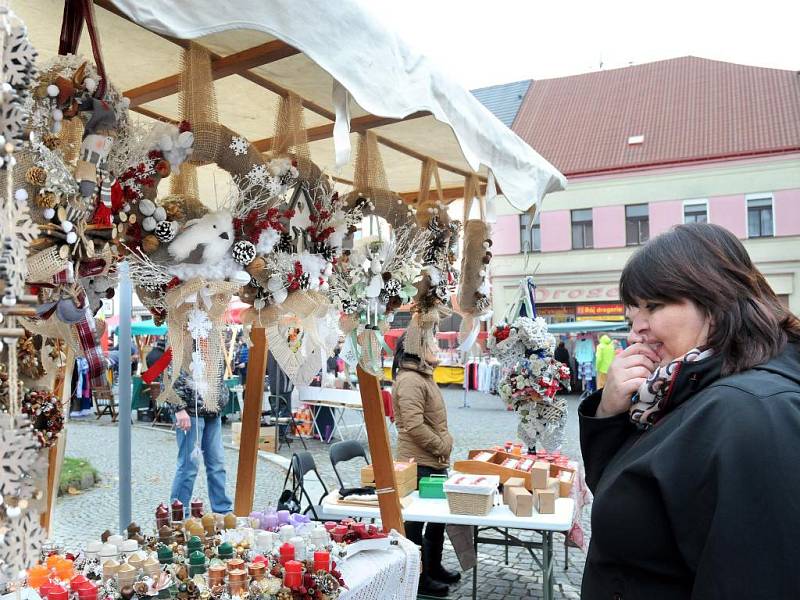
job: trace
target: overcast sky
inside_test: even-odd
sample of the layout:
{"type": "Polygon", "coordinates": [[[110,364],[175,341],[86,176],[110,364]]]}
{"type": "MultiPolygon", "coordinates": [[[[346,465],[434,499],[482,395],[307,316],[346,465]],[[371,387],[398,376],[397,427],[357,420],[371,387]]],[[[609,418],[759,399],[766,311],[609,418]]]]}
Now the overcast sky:
{"type": "Polygon", "coordinates": [[[669,1],[639,0],[359,0],[412,45],[431,58],[463,85],[471,88],[526,79],[543,79],[597,70],[602,62],[605,69],[688,55],[779,69],[800,70],[800,0],[673,0],[669,1]]]}

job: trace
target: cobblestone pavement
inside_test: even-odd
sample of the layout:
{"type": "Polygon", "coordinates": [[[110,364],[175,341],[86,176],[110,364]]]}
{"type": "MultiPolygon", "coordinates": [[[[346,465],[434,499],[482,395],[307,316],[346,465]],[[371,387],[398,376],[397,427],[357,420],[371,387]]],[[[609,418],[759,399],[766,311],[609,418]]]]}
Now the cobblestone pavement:
{"type": "MultiPolygon", "coordinates": [[[[97,538],[104,529],[114,529],[118,522],[118,473],[117,428],[105,418],[100,421],[76,421],[68,424],[67,455],[89,459],[101,474],[102,482],[97,488],[77,495],[60,497],[56,503],[54,539],[71,547],[97,538]]],[[[167,430],[136,425],[133,429],[132,513],[134,519],[146,529],[152,528],[154,520],[153,511],[159,502],[168,501],[176,455],[174,433],[167,430]]],[[[516,414],[505,410],[499,397],[473,392],[466,397],[470,408],[462,408],[464,393],[456,388],[444,388],[450,428],[456,441],[452,459],[464,458],[468,450],[492,445],[516,438],[516,414]]],[[[510,548],[507,566],[502,546],[480,546],[479,554],[478,598],[488,600],[510,597],[542,599],[541,572],[525,549],[510,548]]],[[[280,451],[281,458],[258,459],[255,504],[258,508],[276,504],[285,474],[284,465],[294,449],[303,449],[299,442],[294,441],[291,448],[283,446],[280,451]]],[[[578,598],[585,557],[581,549],[569,548],[569,567],[565,562],[564,535],[554,534],[556,590],[555,598],[578,598]]],[[[327,487],[334,488],[336,480],[328,459],[328,446],[316,440],[306,440],[327,487]]],[[[577,396],[568,396],[570,411],[564,453],[580,458],[577,421],[577,396]]],[[[226,459],[228,470],[228,489],[232,498],[235,487],[237,451],[226,443],[226,459]]],[[[451,598],[467,598],[471,596],[472,572],[465,572],[461,584],[451,587],[451,598]]],[[[358,481],[358,460],[339,467],[344,481],[358,481]]],[[[195,495],[206,498],[205,472],[201,468],[195,488],[195,495]]],[[[445,552],[446,566],[455,570],[457,562],[447,541],[445,552]]],[[[589,535],[589,506],[581,517],[585,532],[589,535]]],[[[519,532],[524,539],[539,540],[533,533],[519,532]]],[[[231,437],[226,427],[225,440],[231,437]]]]}

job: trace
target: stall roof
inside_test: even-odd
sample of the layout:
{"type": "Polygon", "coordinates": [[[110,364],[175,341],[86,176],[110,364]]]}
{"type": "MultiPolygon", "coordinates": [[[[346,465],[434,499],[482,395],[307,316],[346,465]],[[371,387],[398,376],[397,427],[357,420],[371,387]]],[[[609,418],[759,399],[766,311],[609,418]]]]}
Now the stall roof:
{"type": "MultiPolygon", "coordinates": [[[[337,171],[332,137],[335,114],[332,90],[336,80],[351,93],[351,145],[355,148],[357,132],[371,129],[379,136],[390,188],[413,198],[419,187],[421,159],[429,155],[439,163],[447,199],[461,198],[465,174],[476,169],[483,178],[491,167],[506,198],[520,211],[529,208],[548,192],[564,188],[566,179],[472,96],[370,15],[368,9],[353,0],[326,2],[319,0],[226,0],[223,11],[218,0],[195,0],[181,10],[170,0],[96,0],[96,20],[107,68],[113,83],[130,97],[133,109],[149,116],[179,120],[177,85],[181,48],[190,38],[211,51],[220,121],[268,151],[279,98],[290,90],[304,99],[312,159],[325,171],[345,181],[352,180],[352,163],[337,171]]],[[[32,40],[44,59],[57,54],[63,4],[60,0],[31,0],[13,6],[28,25],[32,40]]],[[[203,200],[210,204],[224,195],[227,176],[214,167],[203,167],[199,176],[203,200]]],[[[85,31],[80,47],[88,56],[90,45],[85,31]]]]}
{"type": "Polygon", "coordinates": [[[586,320],[581,321],[558,323],[548,324],[548,331],[551,333],[571,333],[594,332],[607,332],[627,330],[629,326],[627,322],[612,322],[604,321],[586,320]]]}

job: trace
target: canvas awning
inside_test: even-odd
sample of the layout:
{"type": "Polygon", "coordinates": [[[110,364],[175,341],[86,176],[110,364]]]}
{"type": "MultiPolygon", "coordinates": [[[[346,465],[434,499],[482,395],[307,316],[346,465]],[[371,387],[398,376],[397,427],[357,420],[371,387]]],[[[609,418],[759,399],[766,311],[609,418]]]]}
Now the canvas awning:
{"type": "MultiPolygon", "coordinates": [[[[354,150],[358,132],[370,129],[378,135],[391,190],[414,197],[419,187],[421,159],[430,156],[438,162],[447,199],[461,198],[465,174],[476,170],[485,178],[491,167],[506,198],[521,211],[530,207],[548,192],[562,189],[567,181],[559,172],[503,124],[472,96],[370,15],[366,8],[352,0],[325,3],[318,0],[227,0],[223,6],[216,0],[196,0],[182,6],[169,0],[96,0],[96,18],[107,69],[114,84],[130,98],[133,109],[151,117],[179,120],[177,86],[181,45],[191,38],[212,52],[220,122],[268,151],[279,98],[290,90],[303,98],[312,158],[322,169],[346,183],[354,176],[352,162],[337,170],[333,138],[336,107],[333,98],[334,81],[350,93],[350,140],[354,150]]],[[[62,0],[38,0],[13,7],[27,23],[34,43],[44,59],[57,53],[63,6],[62,0]]],[[[227,175],[214,166],[200,168],[201,199],[210,206],[225,199],[227,175]]],[[[88,35],[84,32],[80,50],[90,56],[88,35]]]]}

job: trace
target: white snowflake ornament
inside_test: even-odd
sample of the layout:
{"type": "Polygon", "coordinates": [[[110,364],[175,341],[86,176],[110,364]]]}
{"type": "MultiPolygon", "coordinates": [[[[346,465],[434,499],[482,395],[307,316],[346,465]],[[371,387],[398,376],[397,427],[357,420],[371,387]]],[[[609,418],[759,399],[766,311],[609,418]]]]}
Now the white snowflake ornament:
{"type": "Polygon", "coordinates": [[[202,309],[194,308],[189,313],[188,318],[187,327],[193,339],[197,340],[207,338],[213,326],[206,312],[202,309]]]}
{"type": "Polygon", "coordinates": [[[234,136],[231,141],[229,147],[233,152],[235,156],[243,155],[247,153],[249,147],[249,143],[247,139],[238,136],[234,136]]]}
{"type": "Polygon", "coordinates": [[[246,177],[250,184],[259,184],[264,185],[266,182],[269,175],[268,170],[266,166],[262,164],[256,164],[258,165],[253,165],[246,175],[246,177]]]}

